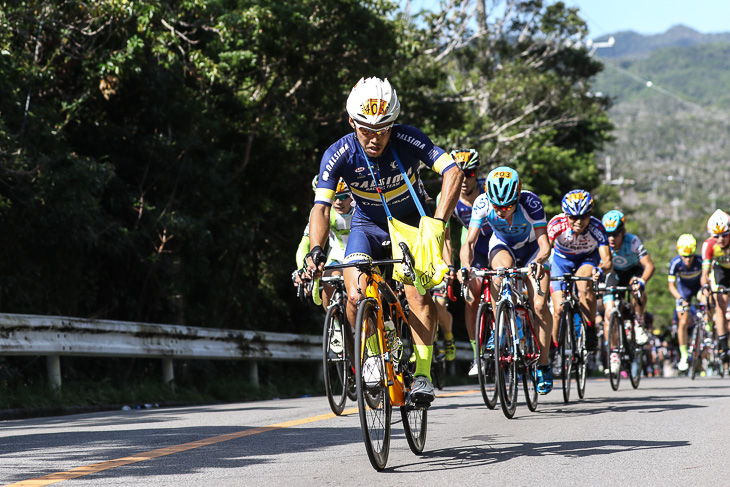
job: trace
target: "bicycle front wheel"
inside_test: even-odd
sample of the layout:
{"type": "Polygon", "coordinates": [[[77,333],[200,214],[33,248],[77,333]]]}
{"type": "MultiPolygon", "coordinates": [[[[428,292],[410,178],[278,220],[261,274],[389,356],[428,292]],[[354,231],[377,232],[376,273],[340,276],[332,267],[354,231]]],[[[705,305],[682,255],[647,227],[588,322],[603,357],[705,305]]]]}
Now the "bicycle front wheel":
{"type": "Polygon", "coordinates": [[[621,369],[623,361],[623,323],[617,310],[610,315],[608,341],[608,357],[609,375],[611,386],[614,391],[618,390],[621,378],[621,369]],[[615,353],[618,358],[617,361],[612,361],[612,357],[615,353]]]}
{"type": "Polygon", "coordinates": [[[578,395],[580,399],[584,399],[587,376],[588,352],[586,348],[586,323],[581,315],[578,336],[575,344],[576,366],[576,383],[578,395]]]}
{"type": "MultiPolygon", "coordinates": [[[[539,356],[539,347],[532,329],[527,323],[522,323],[524,338],[524,342],[522,375],[522,379],[525,398],[528,409],[533,413],[537,408],[538,399],[537,386],[537,364],[539,356]]],[[[535,316],[529,311],[531,318],[535,316]]],[[[534,318],[530,323],[535,323],[534,318]]]]}
{"type": "Polygon", "coordinates": [[[346,323],[343,317],[341,309],[337,306],[332,306],[326,314],[323,336],[323,371],[326,394],[331,409],[335,415],[340,415],[344,409],[348,393],[348,373],[349,363],[343,334],[350,331],[345,329],[346,323]]]}
{"type": "Polygon", "coordinates": [[[573,313],[569,306],[564,306],[560,319],[560,338],[559,351],[562,362],[562,371],[561,369],[563,398],[565,403],[569,403],[572,375],[573,355],[574,351],[573,336],[573,313]]]}
{"type": "Polygon", "coordinates": [[[497,399],[498,393],[496,381],[494,351],[494,317],[491,310],[491,304],[485,303],[481,303],[479,306],[476,320],[477,364],[480,388],[482,396],[486,405],[490,409],[494,409],[497,403],[497,399]],[[489,344],[490,338],[492,340],[491,349],[489,344]]]}
{"type": "Polygon", "coordinates": [[[382,470],[386,465],[389,453],[391,430],[391,418],[392,408],[386,382],[386,373],[384,359],[384,351],[381,347],[377,331],[378,327],[378,321],[375,300],[366,298],[359,306],[356,321],[355,350],[358,355],[356,362],[356,373],[357,399],[362,433],[369,459],[373,467],[377,470],[382,470]]]}
{"type": "Polygon", "coordinates": [[[509,302],[503,302],[498,305],[496,325],[497,331],[495,342],[495,365],[500,402],[503,413],[508,418],[512,418],[515,413],[517,401],[517,382],[516,355],[513,336],[514,310],[509,302]]]}

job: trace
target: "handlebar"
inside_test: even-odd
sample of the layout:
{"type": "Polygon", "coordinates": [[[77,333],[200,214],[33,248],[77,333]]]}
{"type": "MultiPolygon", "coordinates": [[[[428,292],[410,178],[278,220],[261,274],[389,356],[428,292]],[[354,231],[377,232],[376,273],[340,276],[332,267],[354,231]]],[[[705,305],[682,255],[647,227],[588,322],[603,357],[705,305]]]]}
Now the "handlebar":
{"type": "Polygon", "coordinates": [[[457,298],[453,293],[453,279],[449,279],[448,286],[447,284],[447,289],[448,297],[450,301],[454,302],[458,299],[457,298]]]}

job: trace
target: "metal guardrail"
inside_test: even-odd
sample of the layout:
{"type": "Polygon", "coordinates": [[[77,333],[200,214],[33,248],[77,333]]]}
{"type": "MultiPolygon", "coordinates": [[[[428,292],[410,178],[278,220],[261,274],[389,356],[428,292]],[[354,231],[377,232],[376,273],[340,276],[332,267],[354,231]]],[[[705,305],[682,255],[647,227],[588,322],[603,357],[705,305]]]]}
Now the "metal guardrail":
{"type": "MultiPolygon", "coordinates": [[[[294,361],[320,361],[322,357],[322,337],[318,335],[306,335],[255,331],[214,329],[177,325],[155,324],[49,316],[10,314],[0,314],[0,355],[47,356],[49,382],[55,387],[61,387],[60,356],[94,356],[162,359],[163,382],[168,383],[174,379],[173,359],[232,360],[246,360],[249,364],[249,380],[258,383],[258,360],[294,361]]],[[[471,360],[472,351],[469,343],[457,343],[457,360],[471,360]]]]}

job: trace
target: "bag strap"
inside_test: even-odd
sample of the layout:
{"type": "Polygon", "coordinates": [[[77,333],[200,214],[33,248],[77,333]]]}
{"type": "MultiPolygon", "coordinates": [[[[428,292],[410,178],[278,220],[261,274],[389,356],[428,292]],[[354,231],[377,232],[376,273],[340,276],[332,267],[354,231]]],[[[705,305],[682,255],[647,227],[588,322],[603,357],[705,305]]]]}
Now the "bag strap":
{"type": "Polygon", "coordinates": [[[395,150],[391,144],[391,151],[394,157],[403,176],[407,186],[413,198],[421,216],[422,217],[426,216],[425,212],[418,197],[413,187],[395,150]]]}
{"type": "MultiPolygon", "coordinates": [[[[426,216],[425,212],[417,195],[413,187],[395,150],[391,144],[391,152],[394,156],[405,182],[412,196],[421,217],[426,216]]],[[[360,144],[358,143],[359,150],[365,158],[369,171],[376,187],[376,190],[381,199],[387,216],[390,221],[393,218],[391,214],[379,183],[379,170],[377,179],[375,175],[371,163],[360,144]]]]}

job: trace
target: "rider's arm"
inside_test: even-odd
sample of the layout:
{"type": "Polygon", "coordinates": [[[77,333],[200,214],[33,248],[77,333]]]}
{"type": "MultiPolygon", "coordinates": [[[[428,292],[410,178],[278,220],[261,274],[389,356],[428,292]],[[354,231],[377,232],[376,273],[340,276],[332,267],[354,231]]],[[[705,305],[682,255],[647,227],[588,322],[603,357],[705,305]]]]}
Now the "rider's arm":
{"type": "Polygon", "coordinates": [[[610,247],[611,246],[605,245],[598,247],[599,255],[601,259],[599,266],[605,275],[609,273],[613,269],[612,262],[612,255],[610,247]]]}
{"type": "Polygon", "coordinates": [[[644,267],[641,279],[645,282],[645,285],[653,275],[655,271],[655,266],[649,254],[645,254],[640,260],[640,262],[644,267]]]}
{"type": "Polygon", "coordinates": [[[680,294],[677,289],[675,281],[670,280],[668,283],[668,287],[670,292],[675,299],[682,299],[681,295],[680,294]]]}
{"type": "Polygon", "coordinates": [[[296,254],[296,269],[301,269],[303,265],[307,265],[304,263],[306,255],[310,250],[310,242],[309,235],[307,234],[302,237],[302,238],[297,249],[296,254]]]}
{"type": "Polygon", "coordinates": [[[473,250],[477,240],[480,233],[480,228],[476,226],[470,226],[468,232],[466,239],[460,250],[460,260],[462,264],[462,267],[466,267],[468,268],[473,258],[474,254],[473,250]]]}
{"type": "Polygon", "coordinates": [[[547,234],[547,229],[544,227],[535,228],[535,235],[539,246],[539,250],[537,255],[533,261],[541,265],[547,262],[550,256],[551,246],[547,234]]]}
{"type": "MultiPolygon", "coordinates": [[[[310,214],[309,230],[310,250],[316,247],[325,248],[329,234],[329,228],[330,214],[331,206],[322,204],[316,203],[315,204],[310,214]]],[[[308,259],[307,264],[310,269],[315,268],[310,259],[308,259]]],[[[324,266],[324,263],[321,263],[320,268],[324,266]]]]}
{"type": "Polygon", "coordinates": [[[440,219],[446,222],[453,212],[458,201],[461,185],[464,178],[463,172],[455,165],[454,165],[443,174],[441,196],[439,203],[434,214],[434,218],[440,219]]]}

